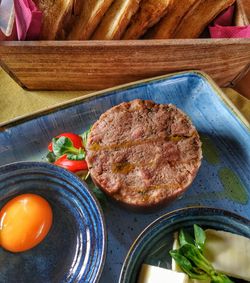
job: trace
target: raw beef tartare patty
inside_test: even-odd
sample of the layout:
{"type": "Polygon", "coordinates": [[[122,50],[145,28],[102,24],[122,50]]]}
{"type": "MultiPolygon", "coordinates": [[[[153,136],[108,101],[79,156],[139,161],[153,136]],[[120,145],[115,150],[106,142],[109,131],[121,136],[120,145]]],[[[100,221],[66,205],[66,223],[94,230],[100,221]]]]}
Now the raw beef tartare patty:
{"type": "Polygon", "coordinates": [[[91,176],[94,181],[103,191],[116,200],[132,207],[143,208],[152,207],[169,202],[183,193],[192,182],[200,166],[202,155],[200,139],[198,133],[193,125],[187,115],[173,105],[169,104],[157,104],[151,101],[137,99],[130,102],[121,103],[105,112],[93,126],[89,135],[86,148],[87,152],[87,161],[91,176]]]}

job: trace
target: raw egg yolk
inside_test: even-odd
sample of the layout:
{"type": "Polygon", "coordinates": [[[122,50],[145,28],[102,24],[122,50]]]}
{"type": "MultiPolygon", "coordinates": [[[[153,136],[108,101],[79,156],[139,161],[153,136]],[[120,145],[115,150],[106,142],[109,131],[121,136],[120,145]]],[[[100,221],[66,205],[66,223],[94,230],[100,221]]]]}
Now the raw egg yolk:
{"type": "Polygon", "coordinates": [[[22,252],[30,249],[39,244],[46,236],[49,231],[52,224],[52,210],[48,202],[43,198],[37,195],[33,194],[24,194],[16,197],[11,200],[4,205],[0,212],[0,243],[3,248],[9,251],[14,252],[22,252]]]}

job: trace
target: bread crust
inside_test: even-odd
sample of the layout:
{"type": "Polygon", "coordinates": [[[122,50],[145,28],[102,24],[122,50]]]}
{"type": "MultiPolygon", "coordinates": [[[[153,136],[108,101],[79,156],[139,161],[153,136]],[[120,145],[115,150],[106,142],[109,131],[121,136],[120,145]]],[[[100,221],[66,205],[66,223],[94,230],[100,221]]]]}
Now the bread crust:
{"type": "Polygon", "coordinates": [[[172,3],[172,0],[143,0],[140,4],[139,10],[137,12],[132,18],[130,24],[124,34],[122,38],[127,40],[132,39],[137,39],[144,35],[148,29],[157,23],[162,17],[166,15],[169,10],[172,3]]]}
{"type": "Polygon", "coordinates": [[[173,38],[180,39],[184,39],[195,38],[199,37],[209,23],[212,22],[215,17],[230,6],[234,4],[235,0],[202,0],[199,4],[191,8],[182,20],[180,24],[177,28],[174,34],[173,38]]]}
{"type": "Polygon", "coordinates": [[[64,26],[68,24],[71,19],[74,6],[74,0],[33,0],[38,7],[43,13],[42,28],[40,35],[40,39],[45,40],[49,40],[62,39],[64,26]]]}
{"type": "Polygon", "coordinates": [[[70,40],[86,40],[90,39],[97,26],[100,22],[102,18],[111,5],[113,1],[114,0],[82,0],[83,2],[83,6],[80,14],[76,19],[71,31],[70,32],[68,36],[69,41],[70,40]]]}
{"type": "Polygon", "coordinates": [[[121,38],[127,27],[132,17],[137,11],[139,7],[140,0],[116,0],[111,6],[100,23],[91,39],[98,40],[117,40],[121,38]]]}
{"type": "Polygon", "coordinates": [[[182,20],[185,15],[193,6],[198,4],[202,0],[182,0],[181,5],[179,0],[174,0],[171,6],[169,13],[160,20],[160,22],[155,25],[150,32],[150,33],[147,37],[147,38],[158,39],[168,39],[173,38],[176,29],[182,20]]]}

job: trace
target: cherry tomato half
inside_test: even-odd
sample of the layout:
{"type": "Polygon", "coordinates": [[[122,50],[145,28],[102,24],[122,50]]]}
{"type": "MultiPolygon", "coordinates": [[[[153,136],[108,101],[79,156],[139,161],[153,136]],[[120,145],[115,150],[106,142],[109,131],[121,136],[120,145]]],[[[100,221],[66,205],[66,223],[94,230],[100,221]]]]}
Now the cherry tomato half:
{"type": "MultiPolygon", "coordinates": [[[[73,144],[74,147],[78,149],[84,147],[83,144],[82,139],[79,135],[72,133],[63,133],[57,136],[56,137],[56,138],[65,137],[69,138],[73,144]]],[[[48,149],[51,153],[52,151],[52,141],[48,146],[48,149]]]]}
{"type": "Polygon", "coordinates": [[[69,160],[67,157],[67,155],[64,155],[62,156],[53,163],[58,166],[62,167],[74,173],[79,171],[88,170],[87,162],[84,160],[69,160]]]}

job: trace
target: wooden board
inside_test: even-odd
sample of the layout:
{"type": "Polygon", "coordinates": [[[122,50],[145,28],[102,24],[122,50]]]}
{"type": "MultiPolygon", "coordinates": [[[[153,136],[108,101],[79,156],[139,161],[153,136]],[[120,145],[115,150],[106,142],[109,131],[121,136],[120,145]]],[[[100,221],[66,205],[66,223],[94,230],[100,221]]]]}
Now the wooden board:
{"type": "Polygon", "coordinates": [[[205,71],[221,86],[225,86],[237,79],[238,74],[242,73],[250,61],[250,40],[220,40],[200,39],[198,40],[173,40],[143,41],[73,42],[24,42],[20,43],[10,42],[5,42],[1,44],[0,49],[1,59],[5,68],[22,86],[31,89],[59,89],[63,90],[76,89],[101,89],[145,78],[169,73],[175,71],[195,69],[205,71]]]}
{"type": "MultiPolygon", "coordinates": [[[[186,40],[146,40],[124,41],[53,41],[19,42],[0,42],[0,64],[22,87],[34,90],[40,89],[63,90],[94,90],[106,88],[125,83],[154,76],[166,74],[171,72],[195,69],[205,71],[221,86],[231,85],[244,75],[250,65],[250,39],[190,39],[186,40]]],[[[238,5],[236,22],[246,23],[247,19],[241,5],[238,5]]]]}

